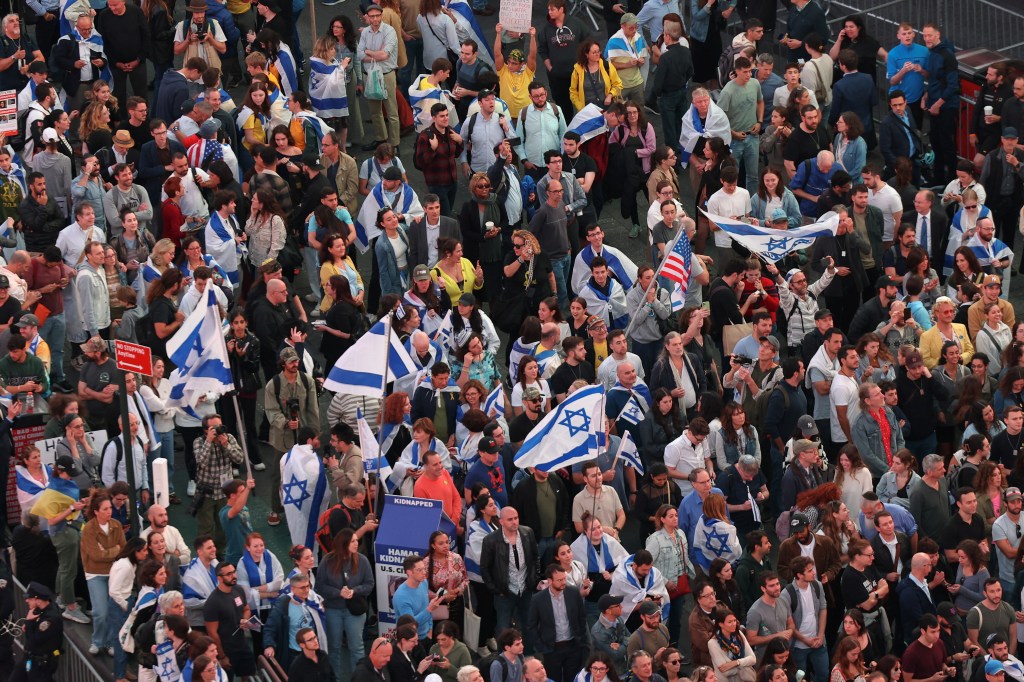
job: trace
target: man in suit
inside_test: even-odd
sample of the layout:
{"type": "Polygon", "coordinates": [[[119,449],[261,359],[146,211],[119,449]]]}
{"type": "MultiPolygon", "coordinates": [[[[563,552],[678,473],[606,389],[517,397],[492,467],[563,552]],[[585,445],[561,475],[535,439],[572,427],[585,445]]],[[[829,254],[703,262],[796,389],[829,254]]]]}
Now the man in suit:
{"type": "Polygon", "coordinates": [[[936,204],[934,191],[926,190],[919,190],[914,197],[914,211],[903,217],[903,222],[915,225],[917,242],[928,253],[931,265],[941,272],[941,267],[944,262],[946,246],[948,238],[949,220],[947,214],[936,204]]]}
{"type": "Polygon", "coordinates": [[[893,177],[896,160],[901,157],[905,157],[913,161],[913,182],[917,187],[922,185],[920,156],[925,152],[921,135],[914,120],[907,111],[906,95],[900,90],[894,90],[889,95],[890,113],[880,122],[880,148],[886,164],[885,179],[893,177]]]}
{"type": "Polygon", "coordinates": [[[851,49],[841,50],[838,56],[839,67],[844,75],[832,86],[833,100],[829,123],[835,126],[841,114],[850,110],[859,117],[864,127],[864,137],[869,149],[873,149],[877,144],[872,112],[874,107],[879,101],[878,92],[870,75],[858,71],[858,55],[851,49]]]}
{"type": "Polygon", "coordinates": [[[435,194],[425,194],[422,203],[424,210],[424,217],[414,221],[409,227],[409,261],[410,267],[421,265],[432,267],[440,260],[437,243],[440,238],[448,237],[461,242],[462,236],[458,222],[453,218],[441,215],[441,206],[439,197],[435,194]]]}
{"type": "Polygon", "coordinates": [[[411,401],[411,417],[413,422],[420,418],[425,417],[433,421],[438,428],[436,437],[449,446],[453,445],[456,426],[456,415],[460,393],[456,390],[445,390],[449,385],[450,367],[445,362],[437,362],[431,368],[430,385],[421,385],[417,387],[411,401]]]}
{"type": "MultiPolygon", "coordinates": [[[[927,577],[931,569],[931,561],[929,555],[925,553],[918,553],[913,555],[909,562],[910,566],[909,574],[900,581],[896,589],[899,605],[898,611],[902,627],[903,642],[909,643],[914,640],[914,630],[921,616],[926,613],[937,614],[936,606],[930,593],[927,581],[927,577]]],[[[879,551],[876,546],[876,566],[878,562],[879,551]]]]}
{"type": "Polygon", "coordinates": [[[533,531],[525,526],[520,526],[518,511],[509,505],[501,510],[499,521],[500,528],[489,534],[483,539],[480,562],[481,574],[486,588],[493,596],[496,618],[495,636],[506,628],[511,627],[514,618],[526,636],[528,651],[536,638],[532,630],[527,628],[531,598],[539,577],[539,568],[537,544],[533,531]]]}
{"type": "Polygon", "coordinates": [[[899,581],[909,573],[910,569],[912,553],[911,543],[905,534],[896,530],[893,516],[887,511],[881,511],[875,515],[874,524],[878,533],[869,541],[875,552],[874,566],[879,575],[885,578],[889,584],[891,594],[899,581]]]}
{"type": "Polygon", "coordinates": [[[545,574],[547,588],[533,595],[529,610],[529,626],[527,631],[533,633],[536,641],[536,651],[543,656],[545,667],[553,682],[571,682],[583,665],[585,652],[589,649],[589,641],[584,602],[578,588],[566,584],[566,571],[558,564],[549,564],[545,574]],[[555,615],[556,603],[560,616],[555,615]]]}

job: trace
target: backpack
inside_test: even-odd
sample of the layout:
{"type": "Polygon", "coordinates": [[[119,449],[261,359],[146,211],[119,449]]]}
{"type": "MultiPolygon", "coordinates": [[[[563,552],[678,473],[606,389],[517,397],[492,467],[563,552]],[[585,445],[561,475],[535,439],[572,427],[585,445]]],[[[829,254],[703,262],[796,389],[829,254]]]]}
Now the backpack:
{"type": "Polygon", "coordinates": [[[325,554],[331,552],[333,547],[333,537],[330,530],[329,523],[330,514],[336,510],[344,512],[348,517],[351,524],[351,516],[341,503],[330,507],[321,514],[318,521],[318,529],[315,534],[316,540],[325,554]]]}
{"type": "Polygon", "coordinates": [[[764,420],[766,416],[769,402],[772,396],[777,392],[782,395],[785,410],[789,409],[791,400],[787,391],[776,385],[769,391],[762,390],[755,398],[753,406],[748,415],[749,420],[757,429],[759,433],[764,433],[764,420]]]}
{"type": "Polygon", "coordinates": [[[19,152],[23,151],[27,142],[31,135],[26,122],[29,114],[33,110],[31,106],[18,112],[16,118],[16,131],[14,135],[7,138],[7,142],[15,151],[19,152]]]}
{"type": "Polygon", "coordinates": [[[148,311],[136,321],[135,328],[135,342],[141,345],[153,348],[159,340],[157,337],[152,319],[148,311]]]}
{"type": "Polygon", "coordinates": [[[494,652],[483,658],[479,662],[477,666],[486,682],[504,682],[508,675],[509,669],[509,664],[507,659],[499,652],[494,652]],[[490,670],[493,662],[500,661],[502,669],[502,674],[500,679],[490,679],[490,670]]]}
{"type": "MultiPolygon", "coordinates": [[[[524,108],[520,114],[520,122],[522,126],[522,143],[525,151],[525,146],[527,134],[526,120],[528,111],[534,108],[532,105],[524,108]]],[[[556,120],[561,116],[561,111],[557,104],[549,99],[548,104],[552,107],[556,120]]]]}
{"type": "MultiPolygon", "coordinates": [[[[472,133],[479,115],[479,111],[470,117],[463,129],[465,131],[462,135],[466,152],[467,163],[472,163],[472,150],[473,146],[472,137],[472,133]]],[[[499,124],[504,120],[504,115],[498,112],[499,124]]]]}
{"type": "MultiPolygon", "coordinates": [[[[791,611],[795,613],[795,607],[799,602],[799,596],[795,585],[792,581],[785,588],[790,597],[791,611]]],[[[815,592],[818,599],[824,601],[825,599],[822,586],[820,581],[816,580],[812,583],[815,587],[815,592]]]]}
{"type": "Polygon", "coordinates": [[[724,49],[720,56],[717,67],[718,79],[723,88],[730,81],[730,77],[734,70],[735,59],[740,53],[744,46],[730,45],[724,49]]]}

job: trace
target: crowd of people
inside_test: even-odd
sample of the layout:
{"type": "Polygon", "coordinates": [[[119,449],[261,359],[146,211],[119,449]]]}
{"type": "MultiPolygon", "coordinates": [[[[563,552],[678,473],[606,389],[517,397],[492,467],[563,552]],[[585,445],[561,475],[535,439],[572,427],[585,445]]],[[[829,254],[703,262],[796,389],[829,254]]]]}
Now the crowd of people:
{"type": "Polygon", "coordinates": [[[29,0],[34,38],[16,13],[2,19],[0,89],[18,91],[17,131],[0,151],[0,348],[0,453],[13,458],[20,515],[8,514],[17,576],[27,587],[26,649],[13,680],[52,680],[61,659],[63,620],[91,626],[88,655],[112,657],[115,680],[210,682],[255,676],[260,657],[309,682],[709,682],[1024,680],[1017,642],[1023,641],[1024,329],[1008,299],[1024,184],[1024,75],[1003,64],[989,67],[968,126],[975,156],[958,160],[955,142],[961,105],[956,57],[940,26],[901,24],[888,51],[855,14],[834,35],[815,0],[793,0],[781,32],[774,1],[706,0],[605,3],[603,28],[594,33],[559,0],[546,0],[546,20],[524,32],[481,29],[488,0],[383,0],[338,14],[303,48],[297,27],[303,1],[212,2],[29,0]],[[182,406],[172,395],[170,341],[195,309],[218,305],[235,390],[182,406]],[[559,405],[587,386],[603,386],[605,437],[592,458],[560,468],[517,467],[518,449],[559,405]],[[452,527],[423,538],[380,604],[372,553],[384,492],[439,500],[452,527]],[[326,375],[376,321],[387,318],[418,371],[391,382],[383,399],[323,390],[326,375]],[[306,458],[332,501],[322,517],[305,510],[315,543],[291,524],[288,556],[274,556],[264,536],[311,492],[282,476],[290,458],[306,458]],[[829,220],[838,227],[800,251],[750,254],[720,219],[781,231],[829,220]],[[53,464],[11,438],[22,416],[46,413],[45,438],[58,439],[53,464]],[[153,375],[119,374],[107,343],[119,338],[152,348],[153,375]],[[368,475],[360,445],[362,417],[378,439],[382,458],[368,475]],[[153,504],[153,459],[168,460],[169,505],[153,504]],[[169,522],[186,501],[198,529],[189,540],[169,522]],[[614,200],[626,229],[601,228],[614,200]],[[384,638],[373,635],[385,611],[397,621],[384,638]],[[249,513],[254,494],[271,509],[264,519],[249,513]],[[643,470],[616,453],[631,441],[643,470]]]}

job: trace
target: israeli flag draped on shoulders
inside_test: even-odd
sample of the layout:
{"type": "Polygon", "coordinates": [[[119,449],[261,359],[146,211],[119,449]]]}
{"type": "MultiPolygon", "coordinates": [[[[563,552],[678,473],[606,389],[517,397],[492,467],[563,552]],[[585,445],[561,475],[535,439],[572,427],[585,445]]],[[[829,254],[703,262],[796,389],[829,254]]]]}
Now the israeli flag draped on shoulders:
{"type": "Polygon", "coordinates": [[[438,86],[433,86],[422,90],[422,86],[430,84],[425,78],[430,74],[420,74],[408,88],[409,103],[413,111],[415,129],[418,134],[432,125],[432,118],[430,111],[433,105],[440,102],[445,104],[448,109],[450,116],[449,125],[454,129],[459,129],[460,125],[459,118],[455,108],[451,92],[438,86]]]}
{"type": "MultiPolygon", "coordinates": [[[[94,28],[88,38],[84,38],[76,27],[69,26],[69,31],[63,31],[60,40],[69,40],[78,43],[79,45],[86,44],[90,50],[101,52],[104,60],[106,60],[106,56],[104,52],[104,40],[100,33],[94,28]]],[[[110,70],[108,65],[104,65],[102,68],[98,69],[98,77],[109,83],[113,82],[110,70]]],[[[95,77],[97,70],[95,66],[90,64],[95,77]]],[[[63,13],[60,22],[67,23],[63,18],[63,13]]]]}
{"type": "Polygon", "coordinates": [[[18,500],[20,505],[23,510],[31,510],[35,502],[46,488],[50,479],[48,467],[44,466],[42,468],[43,481],[40,482],[33,478],[26,468],[20,464],[15,466],[16,472],[16,483],[18,500]]]}
{"type": "Polygon", "coordinates": [[[240,135],[244,135],[243,128],[249,118],[255,115],[259,120],[264,129],[269,130],[270,117],[260,112],[255,111],[247,105],[244,105],[237,110],[235,118],[236,127],[240,135]]]}
{"type": "Polygon", "coordinates": [[[995,236],[989,243],[984,243],[976,233],[966,244],[972,251],[978,259],[981,266],[988,269],[1002,277],[1002,287],[1001,294],[1004,298],[1008,295],[1013,255],[1011,248],[995,236]],[[995,261],[1009,259],[1011,263],[1007,268],[1001,269],[994,265],[995,261]]]}
{"type": "Polygon", "coordinates": [[[344,352],[330,371],[323,386],[326,390],[383,399],[385,388],[385,373],[388,382],[417,372],[417,368],[396,334],[390,334],[390,350],[387,342],[391,320],[390,315],[377,323],[344,352]]]}
{"type": "MultiPolygon", "coordinates": [[[[600,255],[607,262],[609,270],[619,282],[624,290],[628,291],[633,285],[637,276],[638,269],[631,259],[619,250],[604,243],[600,255]]],[[[573,269],[572,286],[574,291],[581,291],[590,277],[590,266],[593,260],[597,255],[591,245],[587,244],[576,256],[576,263],[573,269]]]]}
{"type": "Polygon", "coordinates": [[[446,0],[443,5],[452,12],[455,18],[457,35],[460,43],[467,39],[473,39],[478,45],[478,58],[490,67],[493,72],[494,62],[492,49],[493,41],[489,39],[480,25],[469,4],[466,0],[446,0]]]}
{"type": "Polygon", "coordinates": [[[382,207],[391,207],[405,215],[407,224],[423,216],[424,212],[419,200],[414,191],[406,182],[400,186],[398,200],[393,204],[385,198],[383,182],[379,182],[369,193],[360,209],[355,223],[356,233],[355,243],[361,254],[369,249],[370,242],[381,234],[381,230],[376,224],[378,212],[382,207]]]}
{"type": "Polygon", "coordinates": [[[330,506],[330,492],[327,482],[327,476],[321,460],[309,445],[294,445],[281,462],[282,501],[291,538],[292,544],[315,548],[317,542],[315,536],[318,529],[320,516],[330,506]]]}
{"type": "Polygon", "coordinates": [[[642,580],[637,577],[635,571],[635,555],[630,555],[616,567],[613,573],[609,593],[613,596],[622,596],[623,618],[628,618],[637,607],[651,595],[657,595],[661,596],[662,617],[667,620],[669,613],[670,599],[667,590],[664,577],[658,568],[652,567],[647,576],[642,580]]]}
{"type": "Polygon", "coordinates": [[[730,121],[723,110],[712,101],[710,101],[708,114],[703,124],[695,106],[691,105],[688,111],[683,115],[679,143],[681,147],[680,159],[683,167],[687,166],[690,157],[698,140],[703,137],[717,137],[721,139],[728,145],[732,142],[730,121]]]}
{"type": "Polygon", "coordinates": [[[239,285],[239,264],[241,260],[240,246],[235,239],[237,232],[231,216],[226,221],[218,211],[212,211],[205,230],[205,237],[206,249],[224,269],[228,280],[233,287],[239,285]]]}
{"type": "Polygon", "coordinates": [[[212,393],[223,395],[235,389],[226,346],[218,303],[212,288],[205,290],[205,305],[200,304],[192,311],[166,345],[168,356],[177,367],[170,377],[171,391],[166,406],[176,406],[193,415],[200,397],[212,393]]]}
{"type": "Polygon", "coordinates": [[[299,86],[298,73],[294,57],[289,47],[285,42],[281,42],[276,56],[270,65],[276,68],[279,78],[282,93],[286,97],[292,93],[300,90],[299,86]]]}
{"type": "Polygon", "coordinates": [[[605,395],[603,385],[583,387],[573,393],[546,415],[528,435],[514,459],[515,465],[520,469],[533,466],[545,472],[591,459],[591,442],[599,425],[603,425],[602,403],[605,395]]]}
{"type": "Polygon", "coordinates": [[[182,592],[186,607],[201,608],[206,599],[217,587],[216,568],[219,562],[215,559],[207,570],[199,559],[195,557],[183,571],[182,580],[182,592]]]}
{"type": "Polygon", "coordinates": [[[588,104],[572,118],[567,127],[567,131],[575,132],[580,135],[581,140],[581,144],[607,131],[608,130],[602,109],[594,104],[588,104]]]}
{"type": "Polygon", "coordinates": [[[348,117],[349,110],[345,72],[338,63],[328,63],[322,59],[315,57],[310,57],[309,62],[310,73],[308,87],[311,104],[319,116],[330,118],[348,117]]]}
{"type": "MultiPolygon", "coordinates": [[[[31,78],[24,88],[19,93],[17,99],[17,105],[19,110],[26,109],[36,100],[35,94],[37,85],[31,78]]],[[[67,111],[67,96],[64,90],[56,84],[46,81],[57,93],[57,100],[53,108],[67,111]]]]}
{"type": "Polygon", "coordinates": [[[943,274],[948,277],[953,273],[955,251],[962,245],[965,232],[975,229],[976,221],[991,216],[991,209],[982,204],[979,208],[978,215],[973,225],[965,225],[965,211],[961,209],[957,211],[950,222],[947,247],[944,255],[943,274]]]}
{"type": "Polygon", "coordinates": [[[643,57],[645,60],[640,69],[646,83],[650,62],[648,58],[650,50],[641,30],[637,30],[632,43],[621,28],[610,38],[606,44],[603,55],[605,59],[610,60],[616,58],[630,59],[643,57]]]}
{"type": "Polygon", "coordinates": [[[838,215],[832,212],[827,213],[812,224],[788,230],[779,230],[768,227],[750,224],[728,217],[711,214],[701,210],[706,217],[731,237],[751,251],[774,263],[780,260],[791,252],[811,247],[818,237],[835,237],[839,222],[838,215]]]}

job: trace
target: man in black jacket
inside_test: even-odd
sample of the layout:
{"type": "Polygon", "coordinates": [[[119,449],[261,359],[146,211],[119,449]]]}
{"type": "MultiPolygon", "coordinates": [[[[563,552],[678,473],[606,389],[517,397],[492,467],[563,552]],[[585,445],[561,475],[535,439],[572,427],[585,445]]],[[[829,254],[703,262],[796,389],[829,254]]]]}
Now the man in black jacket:
{"type": "Polygon", "coordinates": [[[351,682],[390,682],[391,676],[387,665],[391,658],[393,649],[389,639],[385,637],[379,637],[373,641],[367,656],[358,662],[352,675],[351,682]]]}
{"type": "Polygon", "coordinates": [[[42,252],[46,247],[56,243],[56,238],[67,222],[54,198],[48,195],[45,176],[38,172],[31,172],[26,179],[29,192],[18,207],[26,241],[26,249],[32,252],[42,252]]]}
{"type": "Polygon", "coordinates": [[[526,628],[531,598],[539,577],[538,547],[533,531],[525,526],[520,526],[519,513],[514,507],[508,506],[501,510],[499,523],[501,527],[484,538],[482,545],[480,562],[481,574],[486,588],[493,596],[496,613],[496,626],[494,636],[511,626],[514,618],[526,636],[527,650],[532,650],[532,640],[536,639],[526,628]]]}
{"type": "Polygon", "coordinates": [[[888,275],[882,275],[876,281],[875,285],[876,295],[859,307],[849,326],[850,339],[859,339],[863,334],[874,331],[880,324],[888,319],[888,308],[897,297],[897,284],[888,275]]]}
{"type": "MultiPolygon", "coordinates": [[[[145,56],[149,51],[151,41],[148,18],[139,7],[124,0],[108,0],[106,9],[102,10],[96,18],[96,28],[100,35],[107,36],[104,46],[109,62],[109,66],[113,81],[113,95],[121,102],[126,102],[128,96],[127,85],[130,80],[133,95],[147,97],[147,73],[145,56]]],[[[127,107],[121,107],[122,120],[127,118],[127,107]]]]}
{"type": "Polygon", "coordinates": [[[670,21],[663,26],[664,48],[655,71],[651,95],[657,97],[658,105],[661,115],[665,142],[679,153],[680,123],[689,106],[686,88],[666,87],[670,83],[688,83],[694,72],[692,57],[689,49],[684,49],[680,42],[683,32],[682,23],[670,21]]]}
{"type": "Polygon", "coordinates": [[[896,160],[900,157],[909,158],[913,163],[913,183],[920,187],[922,183],[920,158],[925,151],[921,135],[912,116],[908,113],[906,95],[900,90],[894,90],[889,95],[890,113],[880,122],[879,135],[879,147],[886,163],[886,179],[893,177],[896,160]]]}
{"type": "Polygon", "coordinates": [[[437,244],[440,238],[450,238],[461,241],[462,235],[458,222],[453,218],[442,215],[440,199],[438,195],[430,193],[423,196],[422,201],[425,216],[412,222],[409,227],[409,249],[408,260],[410,267],[421,265],[432,267],[440,260],[437,244]]]}
{"type": "Polygon", "coordinates": [[[101,78],[103,69],[109,64],[104,51],[104,47],[98,44],[89,49],[90,60],[86,61],[80,57],[80,41],[89,41],[94,32],[93,19],[87,14],[80,14],[74,26],[81,38],[77,39],[73,33],[61,37],[53,48],[52,63],[57,70],[62,72],[62,84],[69,98],[69,105],[76,108],[84,100],[79,96],[79,91],[84,86],[83,92],[90,87],[95,80],[101,78]]]}
{"type": "Polygon", "coordinates": [[[440,417],[445,429],[438,429],[436,437],[449,446],[453,445],[456,428],[456,413],[459,402],[459,393],[453,390],[449,391],[444,390],[449,385],[450,367],[445,362],[438,362],[431,367],[431,384],[427,386],[421,385],[416,388],[411,401],[411,418],[413,422],[420,418],[426,417],[437,425],[440,417]]]}
{"type": "Polygon", "coordinates": [[[272,377],[279,372],[277,361],[278,351],[284,341],[286,321],[290,318],[287,303],[288,290],[284,282],[276,279],[268,281],[265,295],[253,305],[250,317],[252,332],[259,338],[261,354],[261,363],[266,377],[272,377]]]}
{"type": "Polygon", "coordinates": [[[555,682],[571,682],[583,665],[584,656],[589,647],[589,640],[584,601],[577,588],[566,584],[566,572],[559,564],[550,564],[545,573],[547,588],[533,595],[529,611],[529,626],[527,632],[533,633],[536,643],[536,651],[542,654],[549,679],[555,682]],[[555,601],[560,601],[568,624],[568,636],[558,631],[554,611],[555,601]]]}
{"type": "Polygon", "coordinates": [[[520,482],[511,492],[511,505],[520,511],[522,524],[534,530],[538,544],[538,553],[544,565],[554,560],[551,553],[555,542],[569,530],[571,501],[564,484],[558,475],[553,476],[536,468],[529,469],[530,477],[520,482]],[[544,509],[543,515],[539,505],[554,498],[554,509],[544,509]],[[542,490],[548,490],[544,494],[540,494],[542,490]],[[546,524],[545,519],[553,521],[546,524]]]}

